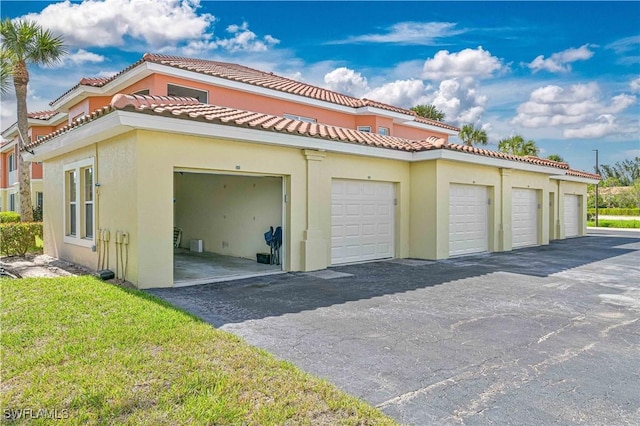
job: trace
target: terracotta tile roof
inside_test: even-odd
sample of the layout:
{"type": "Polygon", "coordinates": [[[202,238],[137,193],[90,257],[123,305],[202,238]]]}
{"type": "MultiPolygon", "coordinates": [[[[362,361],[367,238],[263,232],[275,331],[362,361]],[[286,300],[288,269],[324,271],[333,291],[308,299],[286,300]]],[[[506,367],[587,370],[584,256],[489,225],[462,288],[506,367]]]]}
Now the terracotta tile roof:
{"type": "Polygon", "coordinates": [[[41,120],[45,120],[45,121],[58,114],[58,112],[53,110],[45,110],[47,111],[42,111],[32,112],[28,113],[28,118],[41,120]]]}
{"type": "Polygon", "coordinates": [[[111,77],[85,77],[80,80],[79,85],[85,85],[97,87],[100,87],[104,85],[115,78],[111,77]]]}
{"type": "Polygon", "coordinates": [[[83,78],[79,83],[52,102],[52,104],[79,87],[85,85],[96,87],[102,87],[126,72],[144,62],[155,63],[221,78],[306,97],[352,108],[359,108],[369,106],[416,117],[416,121],[459,132],[460,129],[442,122],[431,120],[416,116],[413,111],[368,99],[360,99],[277,75],[273,73],[258,70],[237,64],[208,60],[148,53],[145,53],[142,59],[131,65],[113,76],[106,78],[99,77],[83,78]]]}
{"type": "Polygon", "coordinates": [[[523,157],[476,147],[450,143],[441,138],[433,136],[423,140],[413,140],[316,123],[310,123],[267,114],[201,103],[196,98],[141,95],[117,94],[113,98],[109,106],[99,109],[48,135],[28,145],[27,148],[31,149],[65,133],[117,110],[132,111],[141,113],[255,129],[303,136],[409,152],[414,152],[444,149],[495,158],[563,169],[568,175],[599,179],[598,175],[568,169],[568,164],[530,156],[523,157]]]}
{"type": "Polygon", "coordinates": [[[566,174],[570,176],[580,177],[594,179],[601,180],[601,176],[597,174],[590,173],[588,172],[571,169],[569,169],[566,174]]]}

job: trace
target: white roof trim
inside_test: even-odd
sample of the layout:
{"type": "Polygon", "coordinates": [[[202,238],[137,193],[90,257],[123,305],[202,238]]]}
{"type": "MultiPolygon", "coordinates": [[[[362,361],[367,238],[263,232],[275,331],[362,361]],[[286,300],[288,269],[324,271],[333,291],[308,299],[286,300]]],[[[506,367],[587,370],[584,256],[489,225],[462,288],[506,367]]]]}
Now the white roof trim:
{"type": "Polygon", "coordinates": [[[34,153],[24,152],[25,160],[35,162],[41,162],[57,156],[62,155],[132,130],[122,125],[117,114],[110,114],[97,120],[92,121],[66,132],[31,149],[34,153]]]}
{"type": "Polygon", "coordinates": [[[409,121],[401,122],[400,124],[410,127],[413,127],[421,129],[425,129],[441,133],[447,134],[451,136],[455,136],[459,135],[459,132],[449,129],[416,121],[413,119],[409,121]]]}
{"type": "Polygon", "coordinates": [[[551,176],[551,179],[555,179],[563,181],[567,181],[583,183],[590,184],[596,184],[601,181],[599,179],[595,179],[584,177],[575,176],[567,175],[563,175],[561,176],[551,176]]]}
{"type": "MultiPolygon", "coordinates": [[[[28,118],[28,123],[29,127],[38,126],[54,126],[62,122],[68,115],[66,112],[58,112],[46,120],[34,118],[28,118]]],[[[18,134],[17,127],[17,121],[0,133],[5,138],[14,137],[18,134]]]]}
{"type": "Polygon", "coordinates": [[[510,169],[527,171],[552,175],[564,174],[565,170],[556,168],[528,163],[485,156],[477,154],[454,151],[445,148],[436,150],[424,151],[414,153],[414,161],[422,161],[436,159],[442,159],[460,162],[471,163],[485,166],[510,169]]]}
{"type": "Polygon", "coordinates": [[[87,98],[89,94],[108,96],[116,94],[122,89],[129,86],[153,73],[149,67],[150,63],[144,62],[118,76],[113,80],[101,87],[97,87],[88,85],[80,85],[57,100],[51,103],[51,107],[56,110],[66,110],[87,98]]]}
{"type": "MultiPolygon", "coordinates": [[[[490,167],[506,168],[553,175],[563,175],[557,179],[574,180],[572,176],[564,176],[567,170],[527,163],[441,149],[416,152],[410,152],[310,137],[222,124],[118,110],[62,134],[33,148],[34,154],[25,153],[25,158],[29,161],[43,161],[78,149],[117,135],[136,129],[242,141],[247,142],[281,146],[299,149],[309,149],[411,162],[424,161],[439,159],[482,165],[490,167]]],[[[576,177],[577,182],[595,183],[590,180],[576,177]]]]}

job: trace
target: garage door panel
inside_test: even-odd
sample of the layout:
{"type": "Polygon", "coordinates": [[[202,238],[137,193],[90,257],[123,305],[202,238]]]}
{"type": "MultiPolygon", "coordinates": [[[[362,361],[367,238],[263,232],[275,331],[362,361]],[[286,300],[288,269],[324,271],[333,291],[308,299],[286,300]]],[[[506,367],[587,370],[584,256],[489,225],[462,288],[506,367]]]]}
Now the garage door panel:
{"type": "Polygon", "coordinates": [[[517,188],[512,189],[512,244],[513,248],[538,245],[538,191],[533,189],[517,188]]]}
{"type": "Polygon", "coordinates": [[[564,194],[564,215],[565,237],[575,237],[579,235],[579,222],[580,224],[579,215],[580,210],[579,205],[579,199],[577,195],[569,194],[564,194]]]}
{"type": "Polygon", "coordinates": [[[449,255],[452,256],[483,252],[488,250],[488,192],[487,187],[474,185],[450,184],[449,213],[449,255]]]}
{"type": "Polygon", "coordinates": [[[332,208],[332,264],[387,258],[393,256],[394,202],[394,187],[392,183],[360,181],[334,180],[332,184],[332,205],[339,205],[344,204],[346,208],[332,208]],[[344,225],[342,229],[335,225],[344,225]]]}

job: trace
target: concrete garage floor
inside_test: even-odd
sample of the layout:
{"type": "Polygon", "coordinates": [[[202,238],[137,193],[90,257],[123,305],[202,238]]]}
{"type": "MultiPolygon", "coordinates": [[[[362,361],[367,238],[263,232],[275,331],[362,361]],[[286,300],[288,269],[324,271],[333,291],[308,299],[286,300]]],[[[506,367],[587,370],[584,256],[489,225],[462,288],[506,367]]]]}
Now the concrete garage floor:
{"type": "Polygon", "coordinates": [[[622,232],[620,236],[607,234],[554,242],[548,246],[434,262],[398,260],[340,267],[314,274],[296,273],[178,289],[158,289],[149,291],[223,329],[236,334],[311,373],[326,378],[351,394],[361,397],[404,424],[564,424],[640,424],[640,233],[622,232]]]}
{"type": "Polygon", "coordinates": [[[189,250],[179,248],[174,250],[174,286],[179,287],[208,283],[212,283],[282,273],[282,269],[280,265],[273,265],[258,263],[254,258],[253,260],[216,254],[207,252],[193,252],[189,250]]]}

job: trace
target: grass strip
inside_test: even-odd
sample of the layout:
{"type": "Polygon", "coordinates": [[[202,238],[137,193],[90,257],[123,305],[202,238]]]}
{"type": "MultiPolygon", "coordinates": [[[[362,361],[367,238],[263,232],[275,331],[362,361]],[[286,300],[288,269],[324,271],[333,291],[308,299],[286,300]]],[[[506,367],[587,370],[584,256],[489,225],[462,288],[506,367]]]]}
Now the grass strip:
{"type": "Polygon", "coordinates": [[[15,280],[0,279],[1,299],[1,375],[3,417],[23,415],[14,423],[45,424],[53,417],[65,418],[65,424],[171,425],[182,424],[253,425],[310,424],[382,425],[395,423],[370,405],[339,390],[334,386],[299,370],[290,363],[278,360],[267,352],[251,346],[235,336],[217,329],[149,294],[104,283],[92,277],[65,277],[15,280]]]}

